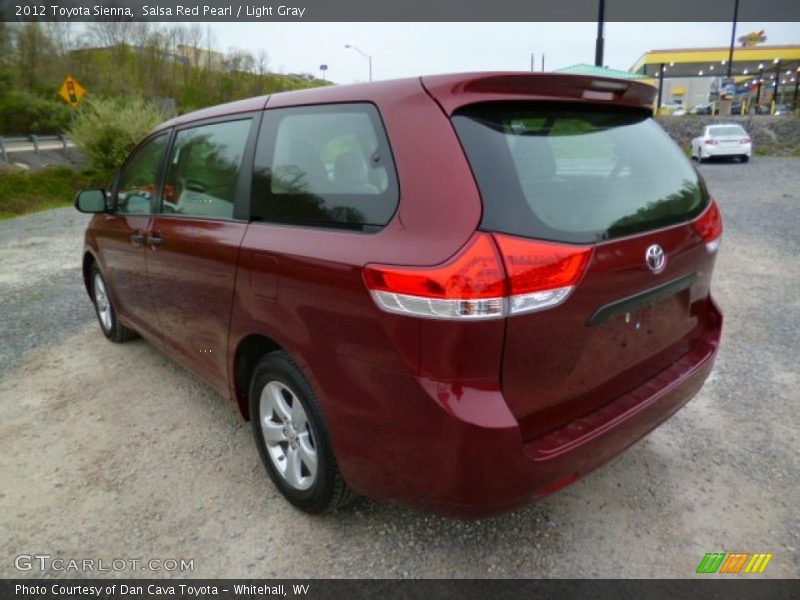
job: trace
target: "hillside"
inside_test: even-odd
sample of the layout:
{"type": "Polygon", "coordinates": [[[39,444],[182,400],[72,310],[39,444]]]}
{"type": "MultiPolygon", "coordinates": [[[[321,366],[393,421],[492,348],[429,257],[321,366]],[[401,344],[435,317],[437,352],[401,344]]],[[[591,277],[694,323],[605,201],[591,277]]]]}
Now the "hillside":
{"type": "Polygon", "coordinates": [[[282,74],[270,72],[268,56],[263,50],[255,54],[235,48],[224,52],[215,49],[213,32],[196,24],[164,26],[148,23],[91,23],[78,26],[62,23],[0,23],[0,135],[42,134],[62,132],[69,124],[71,109],[56,95],[66,75],[74,76],[87,90],[86,99],[99,98],[139,97],[156,103],[168,112],[184,113],[207,106],[253,96],[329,84],[307,74],[282,74]]]}

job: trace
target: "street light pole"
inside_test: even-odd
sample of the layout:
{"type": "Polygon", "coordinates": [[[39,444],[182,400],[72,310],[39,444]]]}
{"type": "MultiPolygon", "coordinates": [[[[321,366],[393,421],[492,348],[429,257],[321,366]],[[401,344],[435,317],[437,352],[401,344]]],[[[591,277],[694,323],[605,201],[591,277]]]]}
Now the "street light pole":
{"type": "Polygon", "coordinates": [[[364,57],[368,60],[369,70],[369,80],[371,83],[373,79],[372,72],[372,56],[366,53],[357,47],[349,44],[345,45],[345,49],[353,49],[364,57]]]}

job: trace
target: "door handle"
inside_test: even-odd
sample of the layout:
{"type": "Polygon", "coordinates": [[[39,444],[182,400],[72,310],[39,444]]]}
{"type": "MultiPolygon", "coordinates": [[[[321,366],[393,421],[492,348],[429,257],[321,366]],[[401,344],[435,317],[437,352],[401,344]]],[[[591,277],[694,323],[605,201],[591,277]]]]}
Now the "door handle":
{"type": "Polygon", "coordinates": [[[146,242],[148,245],[155,246],[160,246],[163,244],[163,240],[160,236],[156,235],[148,235],[146,238],[146,242]]]}
{"type": "Polygon", "coordinates": [[[146,236],[143,234],[139,233],[135,233],[130,236],[130,237],[132,245],[137,246],[146,241],[146,236]]]}

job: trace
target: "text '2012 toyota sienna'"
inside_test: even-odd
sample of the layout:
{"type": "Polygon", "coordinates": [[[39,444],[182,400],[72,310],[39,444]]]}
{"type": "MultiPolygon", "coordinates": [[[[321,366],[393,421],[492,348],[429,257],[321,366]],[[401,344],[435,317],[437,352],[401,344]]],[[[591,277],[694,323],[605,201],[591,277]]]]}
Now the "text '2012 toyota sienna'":
{"type": "Polygon", "coordinates": [[[138,333],[227,396],[252,423],[256,444],[271,479],[291,504],[309,512],[331,510],[359,495],[414,504],[454,515],[479,516],[508,510],[563,487],[617,455],[672,415],[699,390],[714,364],[723,319],[708,289],[722,230],[720,211],[686,157],[651,118],[654,89],[638,82],[554,74],[483,73],[434,76],[276,94],[197,111],[162,124],[134,149],[108,190],[85,190],[75,198],[80,211],[96,213],[86,232],[83,274],[105,336],[119,343],[138,333]]]}

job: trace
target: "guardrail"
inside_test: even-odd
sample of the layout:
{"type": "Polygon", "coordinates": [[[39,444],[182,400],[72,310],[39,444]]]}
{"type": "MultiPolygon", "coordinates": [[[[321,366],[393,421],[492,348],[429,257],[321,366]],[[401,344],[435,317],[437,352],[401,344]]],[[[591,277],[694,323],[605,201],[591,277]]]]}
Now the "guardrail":
{"type": "Polygon", "coordinates": [[[25,136],[0,136],[0,155],[5,163],[10,162],[7,154],[15,152],[32,151],[38,155],[41,150],[61,149],[66,153],[67,148],[75,146],[67,136],[62,134],[58,135],[49,135],[41,136],[32,134],[25,136]]]}

